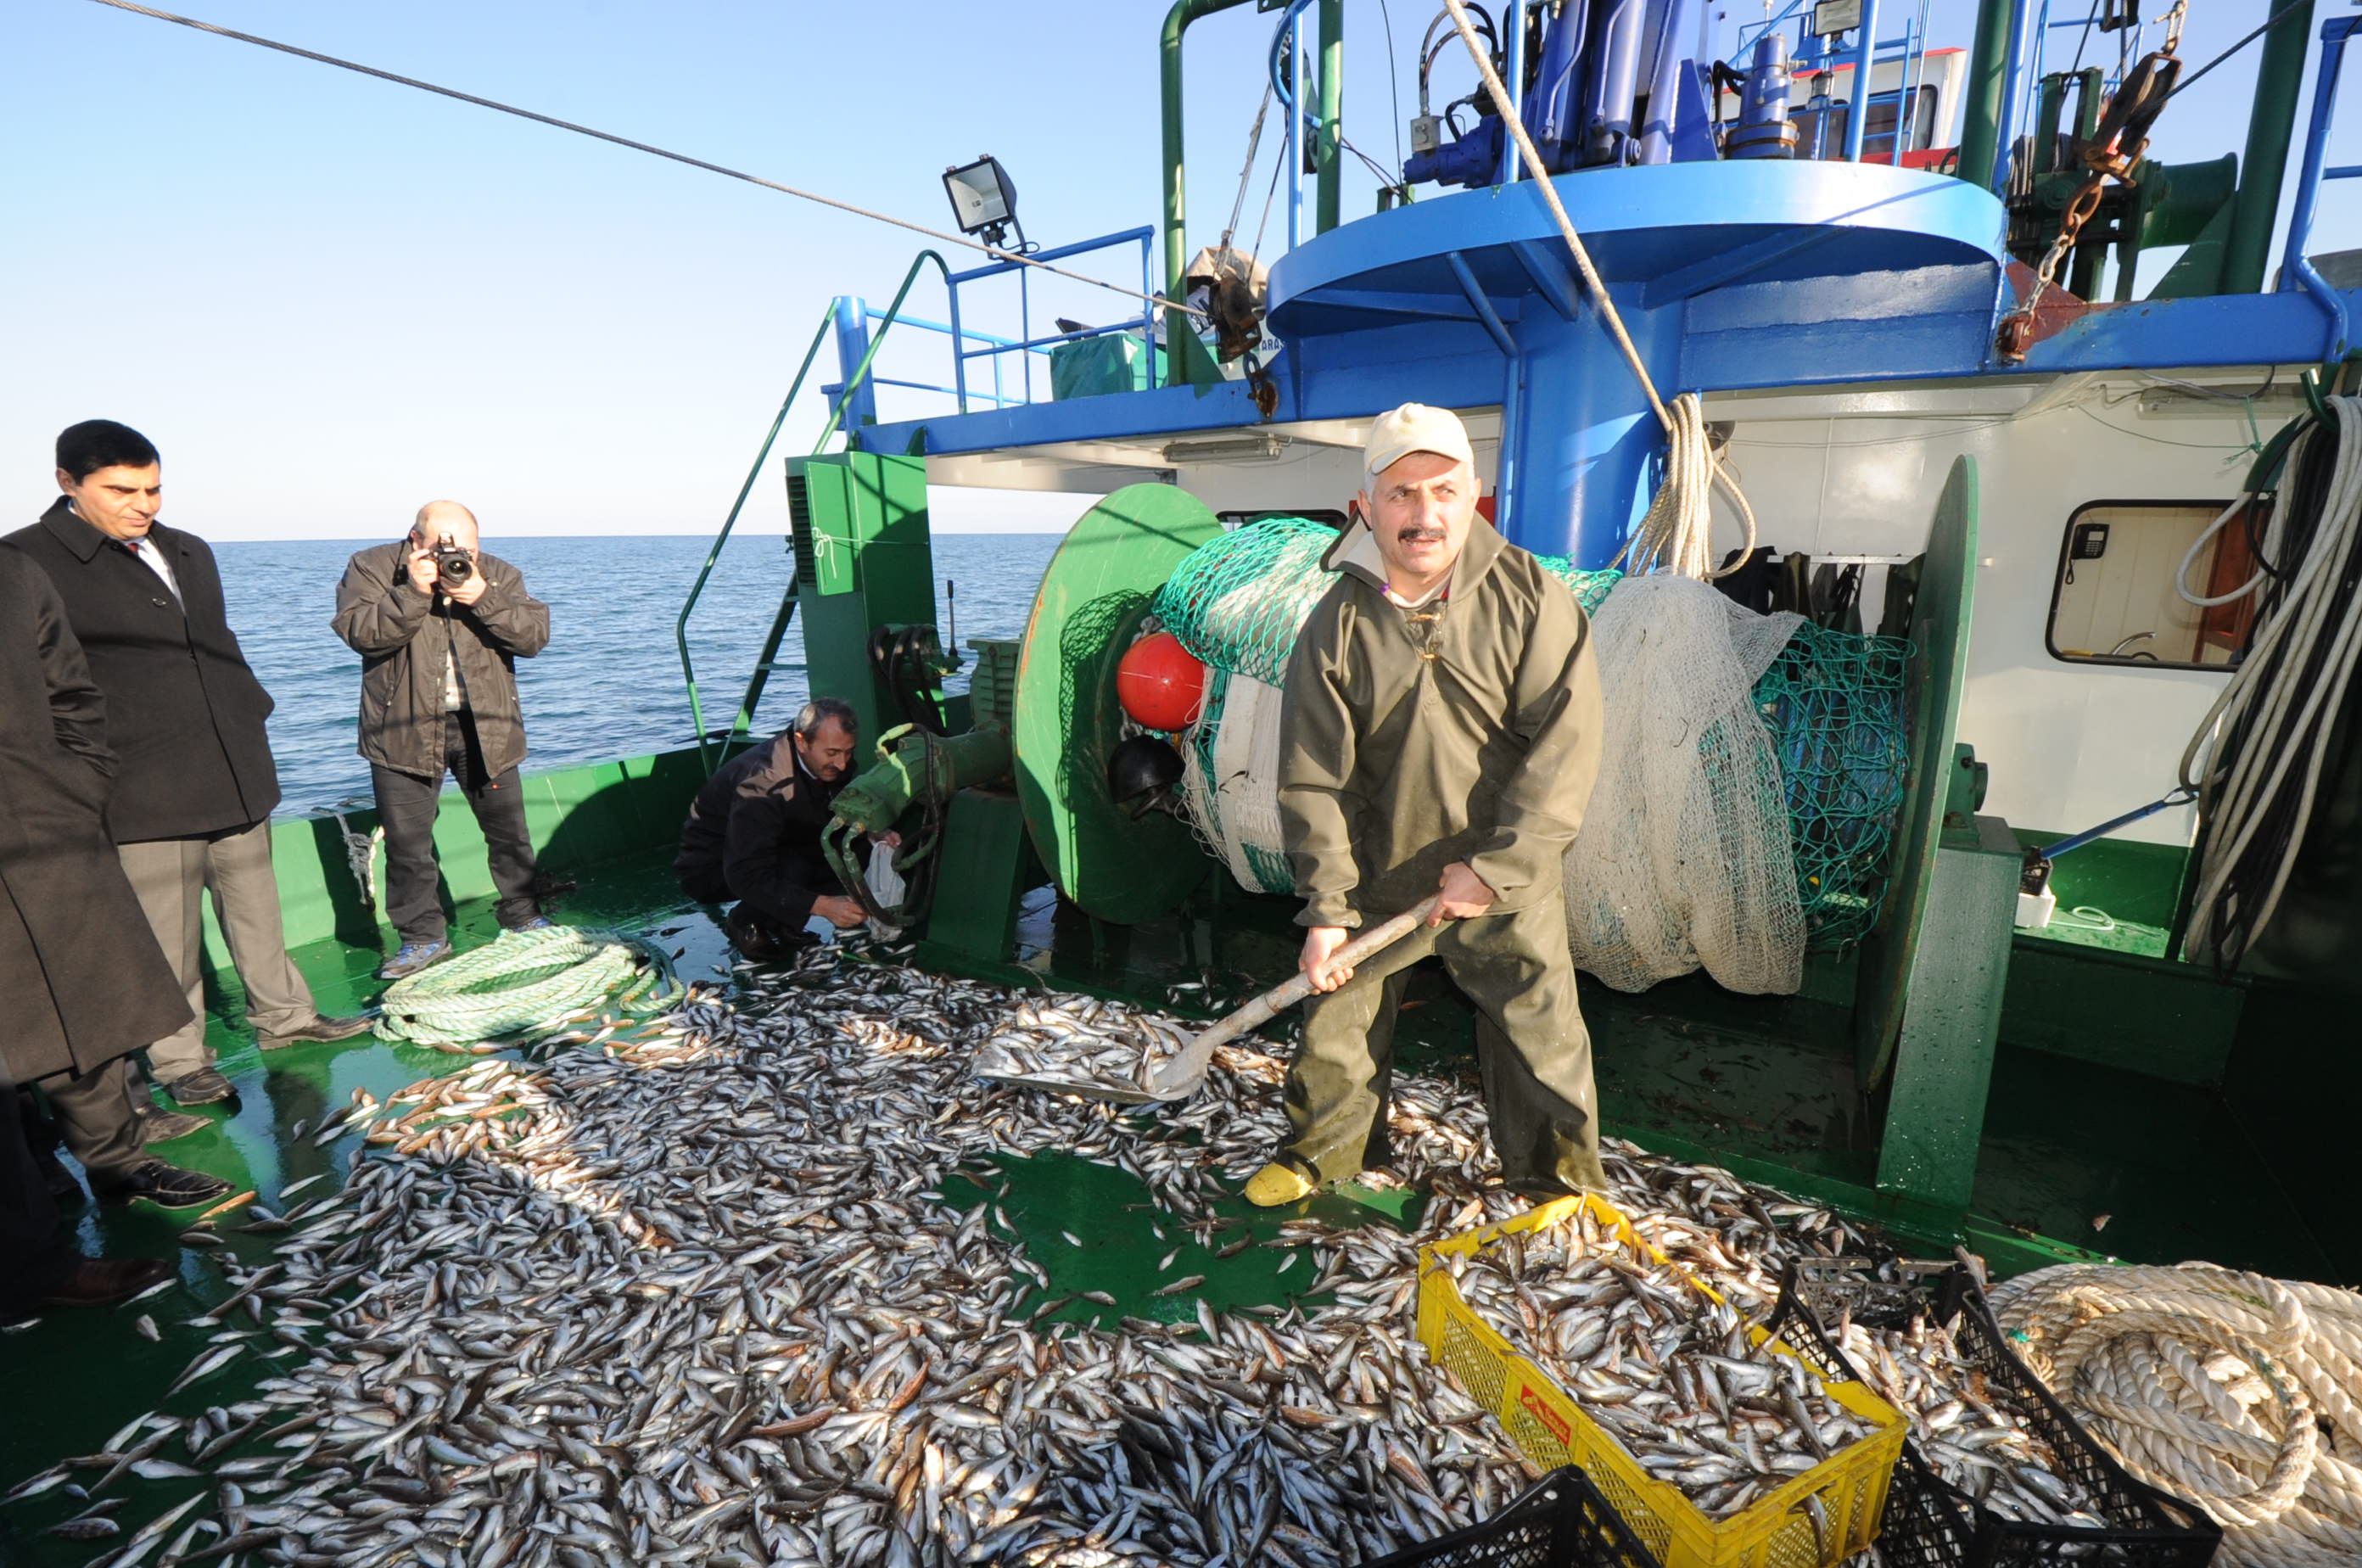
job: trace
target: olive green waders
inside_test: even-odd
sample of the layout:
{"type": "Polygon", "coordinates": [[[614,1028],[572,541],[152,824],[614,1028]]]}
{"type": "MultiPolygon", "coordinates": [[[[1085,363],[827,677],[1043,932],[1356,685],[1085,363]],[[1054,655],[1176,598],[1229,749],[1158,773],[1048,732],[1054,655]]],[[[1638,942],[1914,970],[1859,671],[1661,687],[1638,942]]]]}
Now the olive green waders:
{"type": "Polygon", "coordinates": [[[1288,1073],[1284,1098],[1293,1136],[1284,1154],[1326,1184],[1386,1162],[1388,1148],[1386,1112],[1393,1060],[1393,1034],[1410,966],[1433,953],[1477,1010],[1476,1046],[1484,1099],[1504,1181],[1525,1187],[1603,1189],[1589,1039],[1578,1005],[1562,894],[1556,891],[1521,911],[1424,926],[1369,959],[1337,990],[1308,999],[1301,1045],[1288,1073]]]}

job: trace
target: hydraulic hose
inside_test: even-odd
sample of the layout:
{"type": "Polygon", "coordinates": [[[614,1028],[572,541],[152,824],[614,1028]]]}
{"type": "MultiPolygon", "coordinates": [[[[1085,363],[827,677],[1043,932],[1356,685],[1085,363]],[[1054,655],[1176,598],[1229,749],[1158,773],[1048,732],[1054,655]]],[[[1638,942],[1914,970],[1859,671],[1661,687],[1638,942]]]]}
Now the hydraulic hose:
{"type": "Polygon", "coordinates": [[[2184,750],[2180,781],[2199,791],[2204,846],[2188,933],[2190,944],[2212,950],[2219,966],[2235,966],[2276,913],[2304,844],[2349,688],[2362,658],[2362,613],[2356,613],[2357,589],[2362,589],[2362,399],[2326,398],[2330,421],[2301,436],[2290,457],[2289,476],[2257,558],[2277,562],[2285,580],[2261,573],[2239,591],[2262,593],[2246,653],[2184,750]]]}

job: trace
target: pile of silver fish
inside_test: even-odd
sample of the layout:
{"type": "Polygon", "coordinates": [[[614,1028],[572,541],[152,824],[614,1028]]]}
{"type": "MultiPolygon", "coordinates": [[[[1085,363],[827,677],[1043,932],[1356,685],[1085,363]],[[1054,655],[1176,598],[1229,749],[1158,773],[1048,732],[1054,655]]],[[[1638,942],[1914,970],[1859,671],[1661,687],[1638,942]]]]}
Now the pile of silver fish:
{"type": "Polygon", "coordinates": [[[2108,1529],[2112,1521],[2098,1512],[2042,1438],[1986,1400],[1984,1373],[1956,1342],[1958,1320],[1938,1325],[1922,1315],[1902,1329],[1871,1330],[1845,1318],[1833,1327],[1832,1338],[1866,1383],[1904,1413],[1919,1452],[1938,1475],[2006,1519],[2043,1525],[2108,1529]]]}
{"type": "Polygon", "coordinates": [[[1728,1518],[1872,1431],[1871,1425],[1831,1399],[1817,1376],[1798,1359],[1757,1351],[1736,1308],[1704,1295],[1679,1271],[1632,1250],[1584,1208],[1548,1225],[1502,1235],[1481,1249],[1446,1255],[1445,1268],[1471,1309],[1551,1377],[1649,1474],[1677,1487],[1711,1520],[1728,1518]]]}
{"type": "MultiPolygon", "coordinates": [[[[1170,1320],[1103,1313],[1084,1323],[1002,1212],[1002,1160],[1054,1152],[1129,1170],[1150,1192],[1149,1212],[1106,1219],[1209,1244],[1240,1223],[1234,1191],[1283,1134],[1279,1062],[1254,1047],[1226,1048],[1196,1099],[1148,1112],[977,1080],[971,1057],[1014,1017],[1064,1017],[1161,1052],[1184,1024],[896,967],[844,963],[824,950],[796,968],[745,974],[731,1002],[708,988],[662,1021],[516,1059],[487,1058],[378,1102],[361,1094],[319,1137],[363,1125],[370,1141],[343,1187],[247,1222],[277,1250],[212,1252],[232,1290],[195,1322],[214,1338],[160,1410],[14,1493],[94,1498],[120,1476],[203,1475],[208,1489],[135,1530],[102,1498],[58,1533],[107,1543],[100,1562],[494,1568],[624,1564],[1275,1564],[1330,1568],[1429,1539],[1503,1507],[1534,1475],[1494,1421],[1429,1365],[1413,1333],[1419,1247],[1530,1207],[1497,1184],[1473,1088],[1406,1074],[1394,1080],[1392,1179],[1429,1194],[1417,1224],[1289,1222],[1277,1236],[1286,1303],[1216,1312],[1187,1273],[1152,1291],[1170,1320]]],[[[1607,1152],[1619,1205],[1687,1243],[1683,1262],[1733,1292],[1760,1291],[1786,1257],[1859,1248],[1840,1220],[1716,1172],[1651,1158],[1619,1143],[1607,1152]]]]}
{"type": "Polygon", "coordinates": [[[1150,1064],[1184,1048],[1192,1032],[1176,1021],[1103,999],[1085,997],[1027,997],[1010,1009],[974,1055],[974,1072],[986,1078],[1056,1082],[1120,1093],[1139,1093],[1149,1076],[1150,1064]]]}

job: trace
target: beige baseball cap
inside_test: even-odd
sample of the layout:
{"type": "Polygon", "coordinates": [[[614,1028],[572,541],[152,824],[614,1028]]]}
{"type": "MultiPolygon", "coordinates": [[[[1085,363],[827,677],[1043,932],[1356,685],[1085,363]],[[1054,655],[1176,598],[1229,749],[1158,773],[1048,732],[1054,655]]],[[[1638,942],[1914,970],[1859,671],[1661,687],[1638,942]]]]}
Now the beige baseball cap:
{"type": "Polygon", "coordinates": [[[1374,422],[1365,444],[1365,476],[1375,476],[1406,456],[1423,451],[1454,458],[1474,469],[1473,448],[1462,420],[1451,411],[1417,403],[1406,403],[1380,416],[1374,422]]]}

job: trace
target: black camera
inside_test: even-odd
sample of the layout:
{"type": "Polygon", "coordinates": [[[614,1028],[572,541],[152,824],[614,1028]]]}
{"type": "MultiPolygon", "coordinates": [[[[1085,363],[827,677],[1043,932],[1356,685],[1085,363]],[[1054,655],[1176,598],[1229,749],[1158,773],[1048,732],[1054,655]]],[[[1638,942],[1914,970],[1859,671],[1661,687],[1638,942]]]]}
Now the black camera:
{"type": "Polygon", "coordinates": [[[474,575],[476,569],[472,554],[446,537],[439,542],[430,555],[436,566],[438,585],[447,591],[464,584],[474,575]]]}

